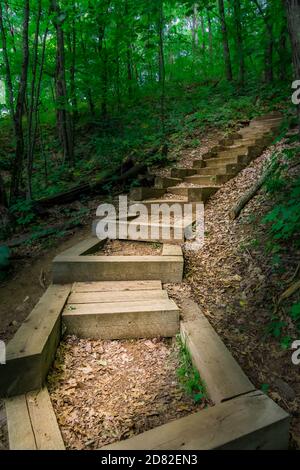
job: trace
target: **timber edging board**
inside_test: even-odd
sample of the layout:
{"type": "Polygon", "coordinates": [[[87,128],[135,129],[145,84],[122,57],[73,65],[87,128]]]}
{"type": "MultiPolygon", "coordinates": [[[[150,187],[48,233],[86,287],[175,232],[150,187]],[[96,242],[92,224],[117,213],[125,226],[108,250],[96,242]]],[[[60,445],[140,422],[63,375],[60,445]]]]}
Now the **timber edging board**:
{"type": "Polygon", "coordinates": [[[181,322],[181,337],[190,352],[193,362],[200,374],[206,385],[206,390],[211,400],[215,403],[220,403],[241,395],[254,391],[255,387],[250,381],[221,339],[204,315],[202,314],[198,305],[193,300],[185,300],[182,305],[183,316],[190,320],[181,322]]]}
{"type": "Polygon", "coordinates": [[[51,365],[54,359],[61,336],[61,314],[67,301],[71,289],[71,285],[51,285],[47,290],[25,321],[23,323],[7,346],[6,353],[6,364],[0,366],[0,396],[6,397],[19,395],[42,387],[51,365]]]}
{"type": "Polygon", "coordinates": [[[5,405],[7,418],[10,450],[65,450],[65,447],[52,405],[47,388],[11,398],[5,400],[5,405]]]}
{"type": "Polygon", "coordinates": [[[269,398],[261,392],[253,392],[248,394],[206,409],[199,412],[171,422],[124,441],[100,448],[104,451],[155,450],[238,450],[283,450],[288,448],[289,426],[289,415],[284,411],[269,398]]]}
{"type": "MultiPolygon", "coordinates": [[[[181,255],[169,256],[164,254],[161,256],[84,256],[84,253],[79,253],[78,247],[74,247],[73,251],[76,255],[69,251],[56,257],[53,262],[52,273],[54,284],[61,284],[77,282],[96,281],[105,281],[160,280],[164,283],[178,283],[182,281],[183,275],[184,259],[181,249],[181,255]]],[[[101,242],[97,238],[93,237],[87,243],[89,253],[92,253],[93,247],[97,248],[101,242]]]]}

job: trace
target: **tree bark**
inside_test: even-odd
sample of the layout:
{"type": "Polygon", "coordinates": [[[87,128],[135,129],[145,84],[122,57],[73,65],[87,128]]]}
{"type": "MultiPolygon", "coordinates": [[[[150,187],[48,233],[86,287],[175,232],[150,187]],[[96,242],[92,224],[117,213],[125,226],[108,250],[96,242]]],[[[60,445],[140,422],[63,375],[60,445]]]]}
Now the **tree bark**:
{"type": "Polygon", "coordinates": [[[15,157],[12,169],[10,193],[10,202],[14,201],[18,198],[19,194],[25,150],[24,141],[23,124],[22,122],[26,97],[27,80],[28,76],[29,54],[29,45],[28,41],[29,25],[29,0],[26,0],[24,4],[23,33],[22,31],[22,66],[19,87],[14,118],[16,144],[15,157]]]}
{"type": "Polygon", "coordinates": [[[244,85],[245,77],[245,63],[244,59],[243,36],[242,32],[241,13],[241,1],[239,0],[234,0],[234,14],[236,33],[236,44],[237,52],[239,67],[239,81],[241,85],[244,85]]]}
{"type": "Polygon", "coordinates": [[[227,27],[225,15],[224,0],[218,0],[219,10],[220,19],[221,23],[222,36],[223,44],[223,49],[224,59],[225,65],[226,77],[228,81],[232,81],[233,77],[231,61],[229,44],[228,37],[227,27]]]}
{"type": "Polygon", "coordinates": [[[212,26],[210,12],[208,8],[207,9],[207,15],[208,25],[209,43],[209,50],[210,64],[214,63],[213,62],[213,41],[212,26]]]}
{"type": "Polygon", "coordinates": [[[194,52],[197,48],[199,43],[198,26],[198,5],[196,2],[193,6],[193,10],[192,27],[192,45],[194,52]]]}
{"type": "MultiPolygon", "coordinates": [[[[285,0],[286,10],[287,12],[288,26],[292,48],[293,60],[294,71],[294,75],[296,80],[300,80],[300,0],[285,0]]],[[[300,133],[300,104],[298,104],[297,107],[299,130],[300,133]]]]}
{"type": "Polygon", "coordinates": [[[62,26],[64,18],[57,2],[57,0],[51,0],[51,7],[55,15],[53,22],[56,32],[57,37],[56,60],[56,70],[55,79],[56,95],[57,117],[57,123],[59,136],[62,147],[64,159],[72,165],[74,164],[74,151],[72,129],[73,129],[72,120],[68,107],[68,99],[65,69],[65,47],[64,32],[62,26]]]}
{"type": "Polygon", "coordinates": [[[163,0],[160,0],[159,6],[158,17],[158,24],[159,46],[159,81],[161,89],[161,119],[163,138],[165,134],[165,80],[166,76],[165,69],[164,44],[164,36],[163,38],[164,30],[164,19],[163,4],[163,0]]]}

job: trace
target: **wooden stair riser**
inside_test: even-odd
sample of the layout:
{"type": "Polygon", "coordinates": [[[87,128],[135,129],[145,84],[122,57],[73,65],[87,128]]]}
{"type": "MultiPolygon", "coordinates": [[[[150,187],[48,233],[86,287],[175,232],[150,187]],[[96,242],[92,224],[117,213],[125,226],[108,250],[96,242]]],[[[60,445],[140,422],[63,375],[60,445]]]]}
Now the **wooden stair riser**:
{"type": "Polygon", "coordinates": [[[192,169],[178,168],[173,168],[171,171],[171,176],[175,178],[179,178],[181,179],[188,176],[191,176],[196,173],[196,170],[192,169]]]}
{"type": "Polygon", "coordinates": [[[165,189],[169,187],[175,186],[179,184],[183,181],[182,178],[161,177],[160,177],[157,177],[155,180],[155,187],[159,189],[165,189]]]}
{"type": "Polygon", "coordinates": [[[185,179],[186,182],[198,185],[208,185],[206,186],[214,185],[218,186],[224,184],[234,177],[236,175],[233,173],[228,173],[230,174],[220,175],[213,175],[209,176],[209,175],[206,176],[200,175],[189,177],[185,179]]]}
{"type": "Polygon", "coordinates": [[[139,201],[141,201],[145,199],[154,198],[158,198],[163,197],[166,191],[165,189],[153,188],[143,187],[139,187],[141,188],[136,188],[132,189],[129,196],[130,200],[139,201]]]}
{"type": "Polygon", "coordinates": [[[179,310],[175,303],[167,298],[163,299],[153,296],[152,300],[146,300],[122,302],[87,304],[69,304],[66,308],[63,314],[63,321],[66,326],[68,334],[77,336],[81,338],[112,340],[144,338],[151,338],[159,336],[168,337],[172,337],[179,333],[179,310]]]}
{"type": "Polygon", "coordinates": [[[56,258],[53,263],[52,274],[54,283],[59,284],[78,282],[109,281],[150,280],[160,279],[163,283],[181,282],[183,275],[183,258],[178,257],[158,256],[92,256],[68,258],[60,256],[56,258]]]}
{"type": "Polygon", "coordinates": [[[217,187],[205,187],[201,188],[185,187],[178,187],[174,188],[170,188],[168,189],[168,193],[180,195],[185,196],[187,197],[189,202],[206,202],[212,194],[213,195],[219,188],[217,187]]]}
{"type": "Polygon", "coordinates": [[[251,160],[251,158],[247,155],[244,156],[228,157],[212,159],[207,161],[207,167],[213,167],[217,166],[217,167],[229,165],[246,166],[251,160]]]}

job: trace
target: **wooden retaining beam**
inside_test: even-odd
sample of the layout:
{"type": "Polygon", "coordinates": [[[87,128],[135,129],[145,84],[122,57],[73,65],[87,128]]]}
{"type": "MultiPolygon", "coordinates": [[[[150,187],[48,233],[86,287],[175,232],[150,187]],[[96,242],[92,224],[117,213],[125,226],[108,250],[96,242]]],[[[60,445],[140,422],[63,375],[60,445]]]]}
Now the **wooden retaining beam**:
{"type": "MultiPolygon", "coordinates": [[[[111,281],[123,281],[160,280],[164,283],[181,282],[183,277],[184,258],[181,252],[181,256],[91,256],[85,256],[81,255],[71,256],[69,250],[67,254],[63,253],[54,259],[52,268],[53,284],[64,284],[76,282],[111,281]]],[[[92,252],[92,244],[97,247],[99,244],[99,239],[92,237],[89,243],[89,252],[92,252]]]]}
{"type": "Polygon", "coordinates": [[[45,388],[41,390],[29,393],[5,400],[9,440],[9,446],[10,450],[65,450],[65,447],[56,418],[47,389],[45,388]]]}
{"type": "Polygon", "coordinates": [[[288,414],[279,407],[269,398],[261,392],[253,392],[248,394],[188,416],[171,422],[124,441],[100,448],[104,451],[155,450],[177,450],[182,451],[193,450],[284,450],[288,448],[289,430],[290,419],[288,414]]]}
{"type": "Polygon", "coordinates": [[[51,285],[27,318],[23,323],[13,338],[7,345],[6,356],[6,364],[0,366],[1,375],[0,386],[0,394],[3,398],[17,395],[41,388],[43,385],[49,369],[54,359],[61,335],[61,314],[65,305],[71,289],[71,285],[51,285]]]}
{"type": "Polygon", "coordinates": [[[197,304],[191,300],[187,300],[182,303],[183,318],[187,318],[190,320],[181,322],[181,337],[190,352],[193,362],[200,374],[206,385],[207,392],[212,401],[217,404],[241,395],[246,394],[255,390],[254,386],[249,380],[206,318],[201,312],[197,304]]]}

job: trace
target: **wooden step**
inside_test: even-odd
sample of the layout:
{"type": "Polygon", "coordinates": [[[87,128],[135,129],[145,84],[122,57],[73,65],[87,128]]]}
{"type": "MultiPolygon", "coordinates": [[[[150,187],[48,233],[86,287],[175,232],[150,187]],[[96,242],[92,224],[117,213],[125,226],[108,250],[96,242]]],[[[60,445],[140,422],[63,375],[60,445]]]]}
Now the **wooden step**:
{"type": "Polygon", "coordinates": [[[246,166],[249,162],[250,161],[249,156],[245,155],[245,156],[238,155],[240,156],[232,157],[220,157],[209,160],[207,160],[206,165],[207,163],[207,167],[224,166],[228,165],[229,164],[242,166],[246,166]]]}
{"type": "Polygon", "coordinates": [[[226,165],[217,166],[213,166],[197,170],[197,174],[201,176],[202,175],[206,176],[209,175],[221,175],[232,174],[236,174],[244,168],[244,166],[243,165],[231,164],[224,164],[226,165]]]}
{"type": "Polygon", "coordinates": [[[163,189],[156,188],[142,187],[138,187],[140,188],[136,188],[132,189],[129,195],[130,200],[137,201],[141,201],[144,199],[155,198],[159,198],[163,196],[167,190],[163,189]]]}
{"type": "Polygon", "coordinates": [[[181,178],[181,179],[187,176],[191,176],[197,172],[193,169],[179,168],[173,168],[171,171],[171,176],[175,178],[181,178]]]}
{"type": "Polygon", "coordinates": [[[63,313],[63,321],[67,328],[68,334],[76,335],[81,338],[102,339],[107,340],[158,337],[172,337],[179,333],[179,309],[175,303],[167,298],[161,299],[154,296],[151,300],[146,300],[104,303],[72,304],[67,305],[63,313]]]}
{"type": "Polygon", "coordinates": [[[189,177],[188,177],[184,180],[188,183],[193,183],[191,184],[206,186],[204,185],[211,186],[219,186],[224,184],[235,176],[234,172],[224,175],[206,175],[208,176],[202,175],[197,175],[189,177]]]}
{"type": "MultiPolygon", "coordinates": [[[[180,209],[181,213],[180,220],[178,219],[167,224],[162,222],[156,223],[151,220],[151,206],[148,206],[149,218],[144,219],[143,217],[139,217],[135,220],[128,222],[119,222],[116,226],[116,230],[119,240],[126,240],[143,241],[165,243],[184,243],[184,235],[183,231],[176,231],[176,227],[186,227],[186,222],[182,220],[183,216],[182,206],[180,204],[180,209]]],[[[97,223],[93,223],[93,232],[96,236],[97,223]]]]}
{"type": "Polygon", "coordinates": [[[88,256],[66,257],[62,255],[54,259],[52,268],[53,282],[60,284],[78,282],[113,281],[117,281],[160,280],[164,283],[181,282],[183,274],[183,258],[168,256],[88,256]]]}
{"type": "Polygon", "coordinates": [[[65,450],[65,446],[61,434],[51,402],[47,389],[43,388],[42,390],[32,392],[5,400],[5,407],[6,409],[9,445],[10,450],[65,450]]]}
{"type": "Polygon", "coordinates": [[[52,285],[47,290],[28,317],[23,323],[13,338],[7,345],[6,358],[6,364],[1,366],[0,392],[2,397],[14,396],[38,389],[42,387],[50,367],[55,356],[57,347],[59,343],[61,335],[61,313],[65,305],[71,289],[71,285],[52,285]]]}
{"type": "Polygon", "coordinates": [[[168,298],[167,292],[163,290],[138,290],[136,291],[120,291],[100,292],[72,293],[69,297],[68,303],[75,304],[102,303],[122,302],[123,303],[135,301],[141,301],[154,299],[163,299],[168,298]]]}
{"type": "Polygon", "coordinates": [[[175,186],[181,183],[183,178],[160,177],[156,177],[155,182],[155,187],[159,189],[165,189],[172,186],[175,186]]]}
{"type": "Polygon", "coordinates": [[[168,193],[181,195],[187,197],[189,202],[201,202],[205,203],[220,187],[221,186],[214,186],[210,185],[212,186],[186,187],[182,186],[180,187],[168,188],[168,193]]]}
{"type": "MultiPolygon", "coordinates": [[[[72,289],[72,293],[100,292],[118,291],[130,291],[147,290],[156,291],[162,289],[162,285],[161,281],[131,281],[93,282],[79,283],[77,282],[73,284],[72,289]]],[[[182,250],[181,255],[182,257],[182,250]]]]}

